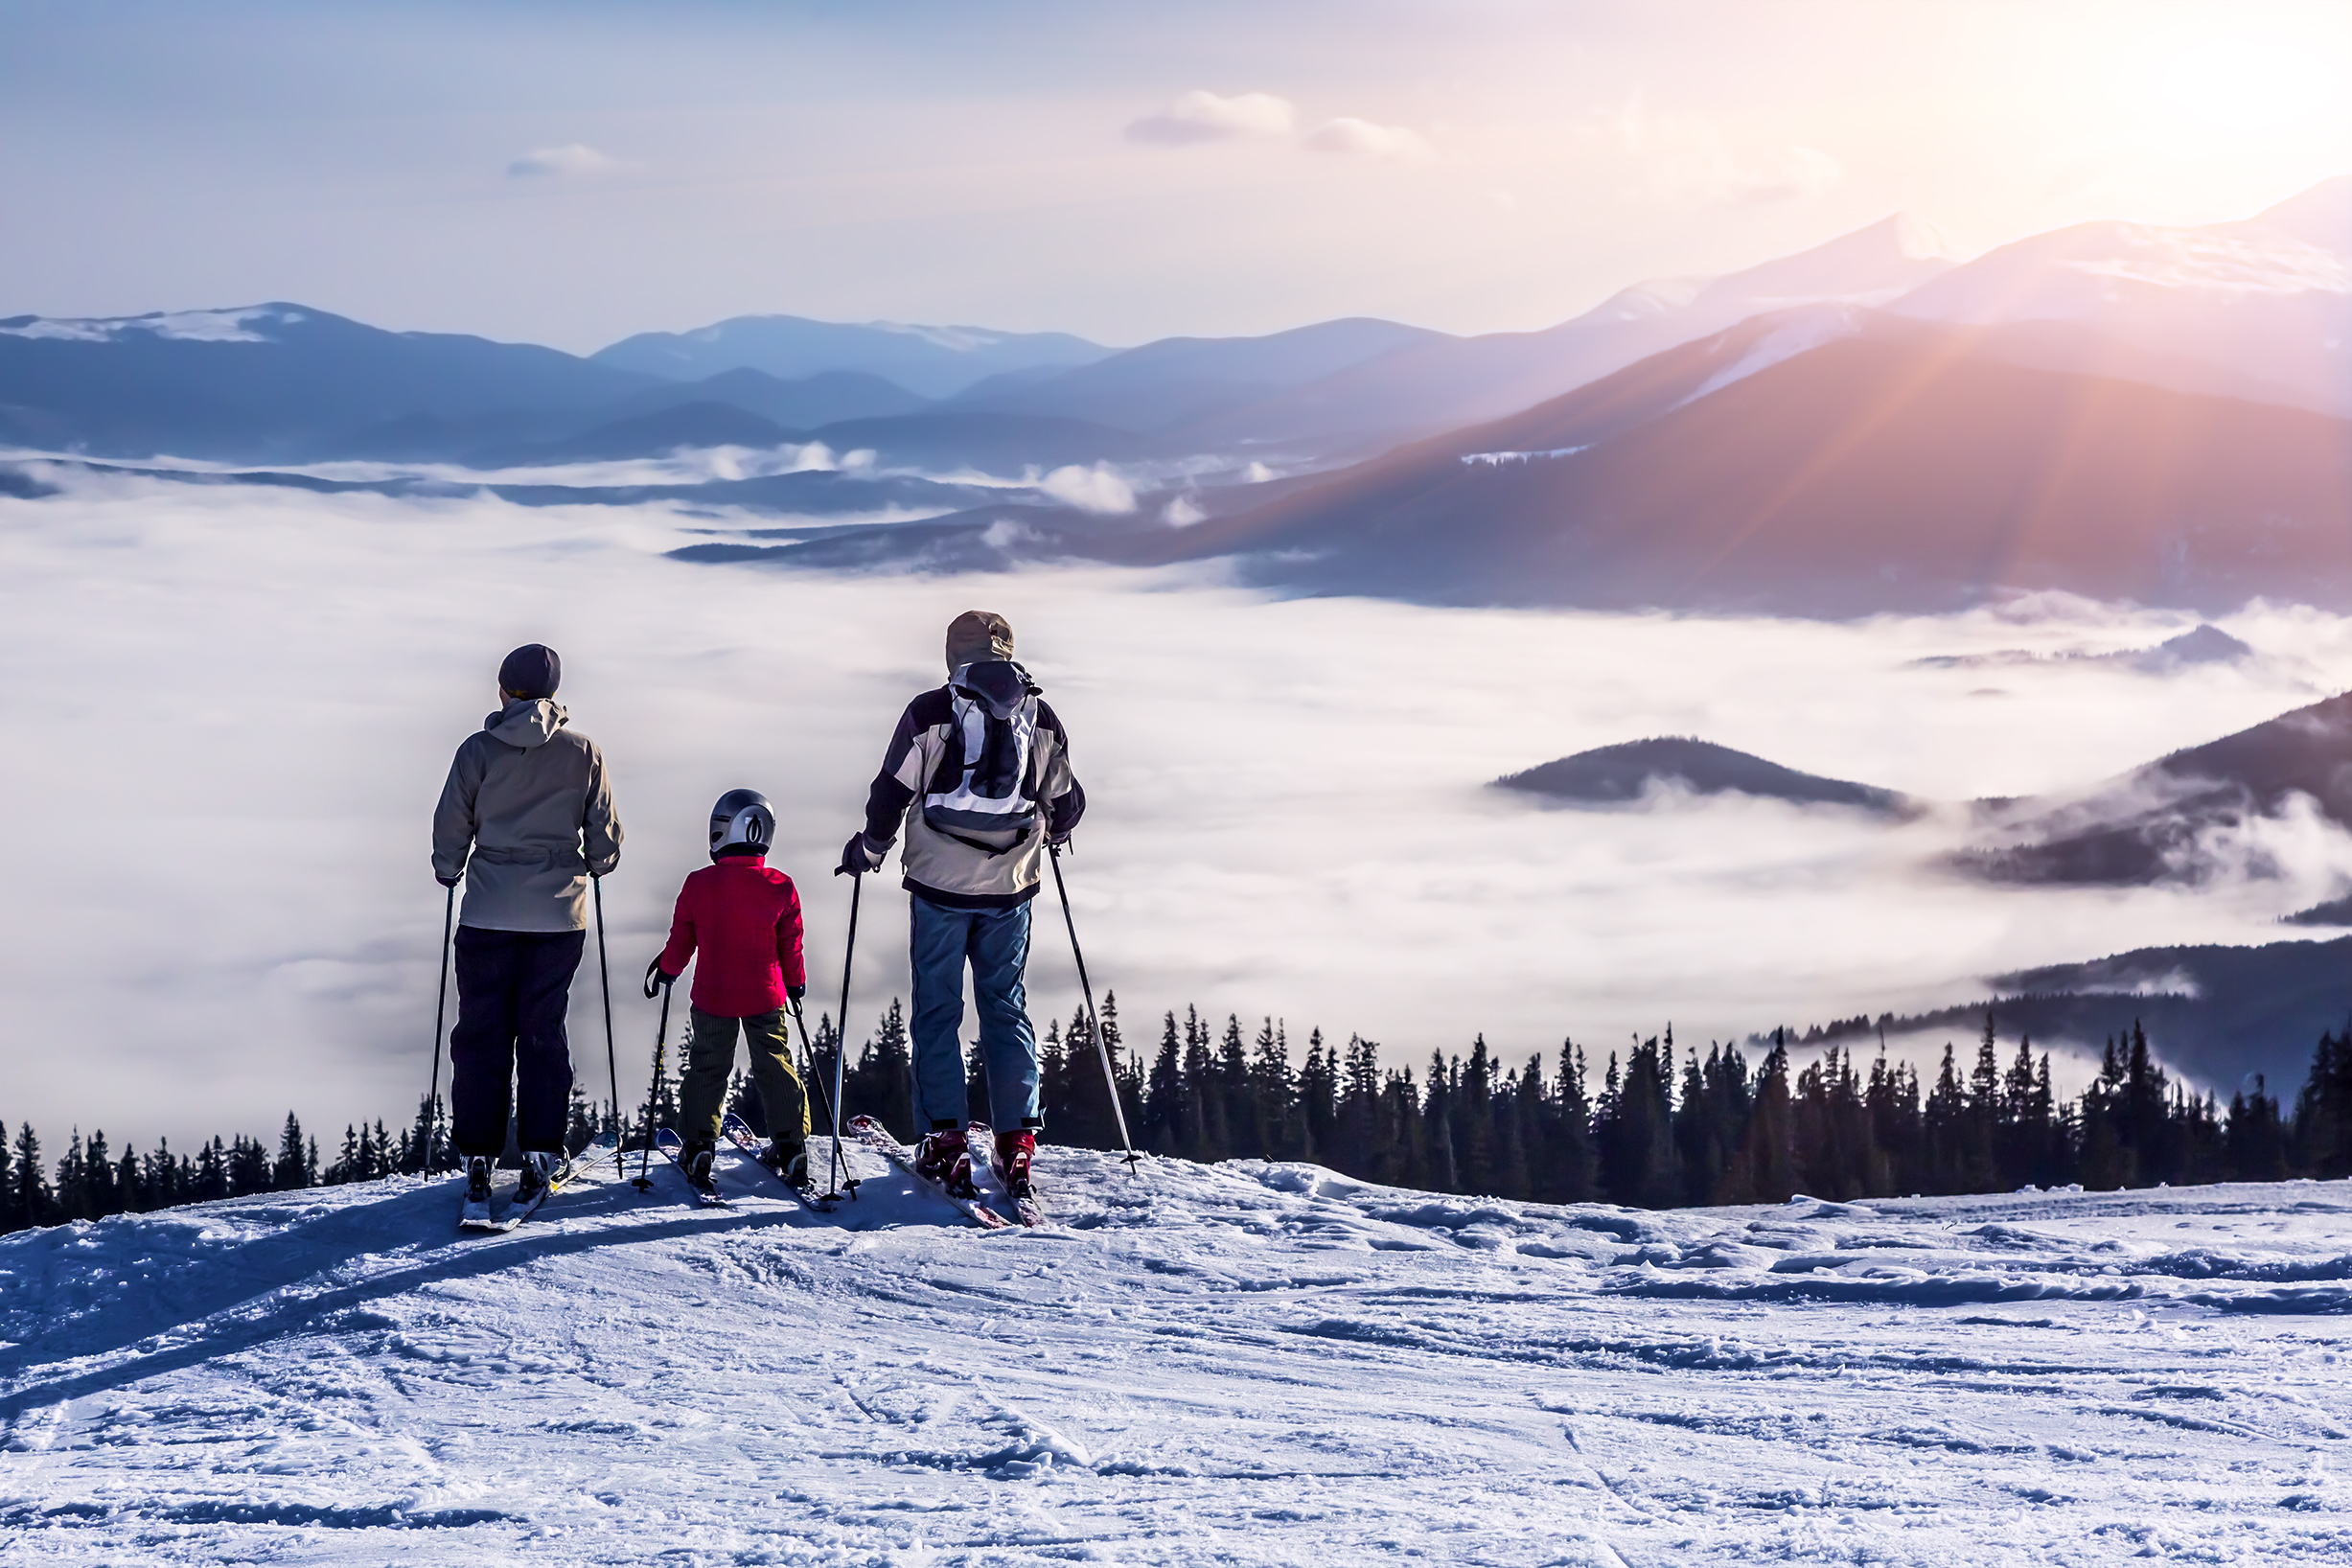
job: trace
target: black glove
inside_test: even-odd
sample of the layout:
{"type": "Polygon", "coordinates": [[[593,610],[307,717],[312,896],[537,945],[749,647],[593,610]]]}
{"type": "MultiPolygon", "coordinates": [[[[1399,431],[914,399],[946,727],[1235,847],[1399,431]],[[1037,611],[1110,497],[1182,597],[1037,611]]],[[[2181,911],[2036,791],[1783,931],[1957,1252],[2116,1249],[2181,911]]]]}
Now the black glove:
{"type": "Polygon", "coordinates": [[[859,876],[879,868],[885,857],[874,850],[864,832],[852,835],[844,846],[842,861],[835,873],[859,876]]]}
{"type": "Polygon", "coordinates": [[[787,986],[788,999],[796,1010],[805,998],[807,990],[806,984],[787,986]]]}
{"type": "Polygon", "coordinates": [[[644,980],[643,993],[646,998],[652,999],[673,983],[677,977],[661,970],[658,957],[649,964],[644,980]]]}
{"type": "Polygon", "coordinates": [[[436,881],[446,888],[454,888],[463,880],[462,873],[457,876],[442,876],[436,873],[436,881]]]}

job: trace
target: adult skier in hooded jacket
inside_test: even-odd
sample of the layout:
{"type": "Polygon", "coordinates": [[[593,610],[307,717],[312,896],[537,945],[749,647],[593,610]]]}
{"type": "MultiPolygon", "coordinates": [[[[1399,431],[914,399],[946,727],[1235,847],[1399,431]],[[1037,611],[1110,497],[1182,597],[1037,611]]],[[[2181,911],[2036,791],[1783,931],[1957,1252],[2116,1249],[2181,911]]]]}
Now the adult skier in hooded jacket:
{"type": "Polygon", "coordinates": [[[554,650],[534,643],[511,652],[498,670],[500,708],[458,748],[433,819],[433,867],[444,887],[467,884],[454,947],[460,1015],[451,1035],[453,1141],[469,1175],[467,1205],[487,1211],[491,1164],[503,1150],[511,1103],[524,1166],[518,1200],[533,1201],[562,1158],[572,1075],[565,1027],[569,986],[583,953],[588,920],[588,877],[607,875],[617,866],[622,836],[601,750],[568,724],[566,709],[553,702],[561,663],[554,650]]]}
{"type": "Polygon", "coordinates": [[[840,873],[859,875],[878,868],[904,825],[903,884],[911,896],[913,1010],[911,1022],[916,1127],[924,1133],[917,1167],[960,1194],[972,1191],[970,1158],[963,1128],[966,1090],[960,1041],[964,968],[970,967],[997,1147],[992,1153],[999,1176],[1016,1195],[1026,1195],[1041,1110],[1038,1049],[1023,985],[1030,931],[1030,903],[1039,889],[1047,844],[1063,844],[1083,816],[1085,796],[1070,769],[1064,726],[1014,655],[1013,632],[1003,616],[976,610],[957,616],[946,633],[947,684],[917,696],[903,712],[868,796],[865,826],[845,844],[840,873]]]}

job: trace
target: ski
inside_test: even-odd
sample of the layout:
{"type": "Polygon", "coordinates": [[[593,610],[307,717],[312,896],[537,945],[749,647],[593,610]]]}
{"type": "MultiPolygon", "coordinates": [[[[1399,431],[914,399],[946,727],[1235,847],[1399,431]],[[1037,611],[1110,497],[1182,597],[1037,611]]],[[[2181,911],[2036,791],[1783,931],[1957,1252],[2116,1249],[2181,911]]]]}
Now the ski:
{"type": "Polygon", "coordinates": [[[684,1141],[674,1130],[663,1126],[657,1131],[656,1147],[680,1172],[694,1191],[698,1204],[703,1207],[729,1208],[731,1203],[712,1186],[696,1182],[683,1164],[684,1141]]]}
{"type": "Polygon", "coordinates": [[[994,1161],[994,1130],[986,1123],[974,1121],[967,1128],[967,1141],[991,1150],[987,1167],[992,1185],[1014,1211],[1015,1216],[1024,1227],[1035,1229],[1048,1223],[1047,1216],[1033,1190],[1026,1196],[1012,1192],[1005,1179],[1005,1174],[994,1161]]]}
{"type": "Polygon", "coordinates": [[[737,1114],[730,1112],[724,1118],[722,1135],[756,1165],[780,1182],[803,1207],[817,1212],[828,1212],[832,1206],[819,1198],[812,1188],[799,1187],[761,1158],[764,1148],[762,1141],[737,1114]]]}
{"type": "Polygon", "coordinates": [[[861,1115],[850,1119],[849,1130],[859,1141],[891,1161],[927,1189],[951,1204],[984,1230],[1009,1229],[1009,1221],[977,1197],[960,1197],[949,1191],[944,1185],[923,1175],[917,1168],[914,1153],[900,1142],[869,1116],[861,1115]]]}
{"type": "Polygon", "coordinates": [[[559,1165],[539,1196],[526,1206],[519,1206],[510,1198],[504,1213],[478,1220],[461,1220],[461,1229],[487,1234],[503,1234],[515,1230],[534,1215],[548,1198],[560,1191],[572,1179],[617,1150],[617,1139],[612,1133],[601,1135],[576,1155],[569,1156],[559,1165]]]}

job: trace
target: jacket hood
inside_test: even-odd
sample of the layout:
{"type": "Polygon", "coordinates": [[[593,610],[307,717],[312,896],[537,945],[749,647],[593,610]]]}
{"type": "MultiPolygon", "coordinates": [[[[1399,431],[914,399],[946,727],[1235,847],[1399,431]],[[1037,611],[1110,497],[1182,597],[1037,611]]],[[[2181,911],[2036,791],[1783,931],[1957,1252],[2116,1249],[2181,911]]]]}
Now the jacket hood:
{"type": "Polygon", "coordinates": [[[543,745],[567,724],[567,711],[551,699],[513,699],[497,713],[486,717],[483,728],[496,740],[527,750],[543,745]]]}
{"type": "Polygon", "coordinates": [[[973,661],[957,669],[950,680],[950,689],[969,696],[984,704],[994,718],[1006,720],[1026,698],[1041,694],[1041,689],[1021,664],[1006,658],[973,661]]]}

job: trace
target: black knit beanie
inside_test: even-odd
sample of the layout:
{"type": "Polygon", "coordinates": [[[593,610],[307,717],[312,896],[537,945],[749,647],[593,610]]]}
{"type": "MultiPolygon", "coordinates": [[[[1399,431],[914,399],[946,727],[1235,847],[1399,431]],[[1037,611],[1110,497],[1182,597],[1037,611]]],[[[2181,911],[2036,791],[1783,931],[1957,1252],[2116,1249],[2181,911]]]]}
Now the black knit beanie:
{"type": "Polygon", "coordinates": [[[535,699],[553,698],[560,681],[560,658],[553,649],[535,643],[517,648],[506,657],[499,669],[498,683],[503,690],[518,697],[535,699]]]}

